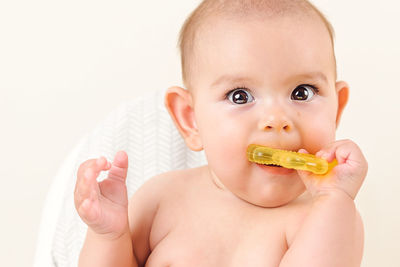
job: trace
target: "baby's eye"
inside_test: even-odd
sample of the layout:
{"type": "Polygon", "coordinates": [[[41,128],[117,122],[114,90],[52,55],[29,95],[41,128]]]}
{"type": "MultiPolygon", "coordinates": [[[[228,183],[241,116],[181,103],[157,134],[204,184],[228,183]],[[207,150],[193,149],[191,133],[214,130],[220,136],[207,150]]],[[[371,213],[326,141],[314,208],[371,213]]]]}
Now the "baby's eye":
{"type": "Polygon", "coordinates": [[[300,101],[310,101],[313,96],[320,91],[315,86],[311,85],[300,85],[294,89],[291,95],[291,99],[293,100],[300,101]]]}
{"type": "Polygon", "coordinates": [[[246,103],[254,101],[254,100],[253,96],[249,93],[248,92],[246,88],[237,88],[233,90],[232,90],[226,94],[226,97],[232,102],[236,104],[246,104],[246,103]]]}

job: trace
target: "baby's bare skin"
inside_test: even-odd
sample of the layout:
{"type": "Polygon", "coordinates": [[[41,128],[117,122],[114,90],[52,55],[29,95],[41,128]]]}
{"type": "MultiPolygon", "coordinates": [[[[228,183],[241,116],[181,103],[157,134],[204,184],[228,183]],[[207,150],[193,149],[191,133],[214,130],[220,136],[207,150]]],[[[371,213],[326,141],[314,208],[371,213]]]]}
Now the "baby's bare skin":
{"type": "Polygon", "coordinates": [[[152,225],[150,240],[150,253],[145,266],[211,266],[258,266],[267,267],[278,266],[300,224],[310,206],[310,199],[308,194],[304,194],[294,201],[284,206],[275,208],[265,208],[253,205],[238,198],[228,191],[218,186],[213,180],[207,165],[198,168],[171,172],[164,174],[162,179],[168,179],[168,187],[163,195],[152,225]]]}
{"type": "Polygon", "coordinates": [[[77,211],[90,228],[80,255],[80,266],[224,266],[320,267],[325,266],[352,267],[360,266],[363,246],[363,226],[354,201],[367,173],[367,163],[359,147],[350,140],[336,140],[335,133],[348,98],[348,84],[337,80],[335,59],[332,42],[325,25],[315,16],[290,17],[286,16],[269,19],[235,19],[216,16],[209,19],[198,33],[201,37],[196,44],[189,90],[178,86],[169,87],[165,95],[165,105],[187,146],[194,151],[205,151],[208,165],[193,169],[174,171],[151,178],[135,192],[128,205],[119,198],[121,206],[110,204],[126,193],[125,182],[128,162],[127,155],[119,153],[110,167],[92,165],[94,173],[109,169],[109,181],[97,186],[94,176],[82,183],[85,166],[79,172],[75,197],[77,211]],[[330,162],[336,158],[338,165],[323,177],[307,172],[258,165],[247,160],[246,151],[249,144],[257,144],[274,148],[313,154],[330,162]],[[88,193],[88,186],[97,190],[88,193]],[[85,201],[89,195],[93,201],[85,201]]]}
{"type": "MultiPolygon", "coordinates": [[[[225,188],[208,166],[192,169],[173,171],[153,177],[138,189],[129,201],[128,205],[120,205],[114,197],[118,195],[122,200],[126,194],[126,187],[111,191],[114,186],[112,180],[125,181],[128,167],[128,159],[126,153],[118,152],[112,164],[103,161],[90,160],[82,164],[78,172],[78,178],[75,193],[75,202],[78,213],[89,226],[86,239],[80,255],[79,266],[250,266],[335,266],[358,266],[362,255],[363,232],[361,220],[353,202],[367,170],[367,164],[359,148],[349,140],[341,140],[333,143],[316,155],[324,154],[329,163],[334,157],[338,159],[338,165],[324,178],[302,171],[298,171],[308,190],[290,202],[283,205],[270,208],[255,205],[243,200],[225,188]],[[96,178],[101,170],[109,170],[108,178],[102,182],[97,182],[96,178]],[[88,198],[92,199],[86,208],[82,208],[88,198]],[[117,221],[108,216],[114,212],[119,215],[114,217],[117,221]],[[127,222],[129,227],[114,227],[127,222]],[[117,205],[109,205],[109,200],[117,205]],[[92,213],[94,207],[98,212],[92,213]],[[105,252],[99,256],[98,251],[105,252]]],[[[268,177],[271,171],[251,162],[249,167],[265,172],[265,182],[280,181],[281,177],[268,177]]],[[[250,177],[243,177],[244,181],[250,177]]]]}

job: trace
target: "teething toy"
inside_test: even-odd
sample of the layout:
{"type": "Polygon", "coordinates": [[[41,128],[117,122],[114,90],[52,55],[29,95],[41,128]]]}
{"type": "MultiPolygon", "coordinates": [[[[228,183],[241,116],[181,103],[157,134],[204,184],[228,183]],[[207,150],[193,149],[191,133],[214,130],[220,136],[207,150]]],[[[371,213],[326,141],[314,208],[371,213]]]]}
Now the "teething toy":
{"type": "Polygon", "coordinates": [[[325,174],[330,171],[333,167],[337,165],[336,159],[329,163],[325,160],[316,156],[311,154],[307,154],[284,150],[276,149],[271,148],[259,145],[252,144],[247,147],[247,156],[249,161],[261,164],[281,166],[286,168],[293,169],[303,170],[312,172],[315,174],[325,174]]]}

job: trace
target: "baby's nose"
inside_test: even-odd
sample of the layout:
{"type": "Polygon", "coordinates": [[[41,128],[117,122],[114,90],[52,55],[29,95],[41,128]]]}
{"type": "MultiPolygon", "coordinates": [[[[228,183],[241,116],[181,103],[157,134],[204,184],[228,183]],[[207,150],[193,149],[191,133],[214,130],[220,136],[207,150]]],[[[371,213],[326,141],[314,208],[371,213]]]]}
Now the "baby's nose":
{"type": "Polygon", "coordinates": [[[288,132],[292,131],[293,127],[293,125],[291,121],[285,116],[280,116],[272,115],[267,118],[261,121],[259,127],[261,130],[273,132],[288,132]]]}

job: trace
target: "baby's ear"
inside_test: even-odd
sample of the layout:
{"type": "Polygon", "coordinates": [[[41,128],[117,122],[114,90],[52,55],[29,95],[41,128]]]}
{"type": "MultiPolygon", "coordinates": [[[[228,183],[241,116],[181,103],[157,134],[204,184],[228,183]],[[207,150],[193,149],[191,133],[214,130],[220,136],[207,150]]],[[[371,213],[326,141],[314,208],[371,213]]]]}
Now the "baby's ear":
{"type": "Polygon", "coordinates": [[[349,95],[349,85],[344,81],[337,81],[335,86],[336,88],[337,97],[338,103],[338,107],[336,119],[336,128],[338,127],[342,113],[348,101],[349,95]]]}
{"type": "Polygon", "coordinates": [[[195,119],[193,105],[193,100],[192,96],[189,91],[177,86],[174,86],[167,89],[165,96],[164,103],[173,121],[179,132],[184,139],[186,144],[191,150],[196,151],[200,151],[203,149],[201,140],[195,119]]]}

